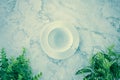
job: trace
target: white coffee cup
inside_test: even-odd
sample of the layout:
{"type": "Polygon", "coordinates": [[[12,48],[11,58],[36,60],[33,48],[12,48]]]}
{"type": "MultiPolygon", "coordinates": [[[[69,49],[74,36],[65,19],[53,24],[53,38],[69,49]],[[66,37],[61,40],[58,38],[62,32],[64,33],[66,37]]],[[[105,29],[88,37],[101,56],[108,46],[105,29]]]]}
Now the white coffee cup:
{"type": "Polygon", "coordinates": [[[73,24],[65,22],[58,21],[60,22],[54,22],[49,24],[45,26],[41,33],[40,39],[41,45],[42,48],[45,53],[50,57],[57,59],[64,59],[69,57],[73,55],[75,52],[79,44],[79,35],[76,29],[73,24]]]}

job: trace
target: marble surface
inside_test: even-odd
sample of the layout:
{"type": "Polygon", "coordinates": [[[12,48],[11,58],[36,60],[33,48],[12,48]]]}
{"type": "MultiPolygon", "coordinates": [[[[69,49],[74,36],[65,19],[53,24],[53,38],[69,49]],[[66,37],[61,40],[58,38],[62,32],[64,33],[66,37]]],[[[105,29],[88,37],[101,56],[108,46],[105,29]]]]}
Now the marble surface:
{"type": "Polygon", "coordinates": [[[98,51],[103,50],[107,47],[112,44],[115,44],[115,49],[119,51],[120,51],[120,0],[0,0],[0,50],[3,46],[9,54],[6,55],[11,56],[17,56],[20,54],[22,47],[26,47],[27,49],[27,57],[30,59],[32,68],[34,73],[35,74],[41,71],[43,72],[43,75],[41,80],[81,80],[83,76],[76,76],[75,73],[77,70],[88,64],[89,60],[90,57],[98,51]],[[42,28],[47,24],[54,21],[60,21],[58,20],[65,21],[71,21],[75,23],[75,27],[78,31],[80,35],[81,41],[79,45],[79,47],[74,55],[68,59],[60,60],[53,59],[47,56],[41,48],[40,44],[40,33],[42,28]]]}

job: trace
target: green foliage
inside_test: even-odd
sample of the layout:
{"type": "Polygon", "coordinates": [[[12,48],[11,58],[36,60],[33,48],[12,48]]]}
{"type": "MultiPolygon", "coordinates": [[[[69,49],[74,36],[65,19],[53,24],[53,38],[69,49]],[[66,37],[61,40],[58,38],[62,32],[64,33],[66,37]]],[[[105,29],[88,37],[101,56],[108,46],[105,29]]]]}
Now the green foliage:
{"type": "Polygon", "coordinates": [[[26,59],[25,55],[26,51],[24,47],[21,55],[20,55],[16,58],[12,58],[8,59],[6,56],[6,53],[4,49],[1,50],[0,57],[0,80],[39,80],[39,79],[42,75],[42,73],[40,73],[37,75],[33,76],[31,67],[30,67],[29,63],[30,63],[28,59],[26,59]]]}
{"type": "Polygon", "coordinates": [[[81,69],[76,72],[76,75],[81,74],[86,74],[86,76],[82,79],[85,80],[119,80],[120,78],[120,53],[118,53],[113,50],[114,46],[113,45],[108,48],[106,53],[104,52],[99,52],[94,55],[91,59],[90,64],[90,66],[85,67],[81,69]]]}

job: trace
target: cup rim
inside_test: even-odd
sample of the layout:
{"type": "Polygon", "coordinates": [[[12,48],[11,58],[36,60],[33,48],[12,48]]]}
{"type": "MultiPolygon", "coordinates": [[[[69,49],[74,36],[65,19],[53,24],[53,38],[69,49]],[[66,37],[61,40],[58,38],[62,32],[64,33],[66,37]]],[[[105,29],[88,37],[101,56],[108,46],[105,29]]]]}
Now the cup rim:
{"type": "Polygon", "coordinates": [[[48,33],[47,35],[46,33],[47,38],[47,42],[50,48],[56,52],[65,52],[63,51],[68,50],[73,43],[73,39],[72,35],[68,29],[64,27],[51,27],[53,28],[49,30],[48,33]],[[68,46],[65,46],[61,49],[54,49],[51,47],[50,46],[49,41],[48,43],[49,39],[48,38],[50,33],[54,30],[58,28],[58,29],[62,29],[65,30],[69,37],[70,38],[69,42],[70,43],[66,45],[68,46]]]}

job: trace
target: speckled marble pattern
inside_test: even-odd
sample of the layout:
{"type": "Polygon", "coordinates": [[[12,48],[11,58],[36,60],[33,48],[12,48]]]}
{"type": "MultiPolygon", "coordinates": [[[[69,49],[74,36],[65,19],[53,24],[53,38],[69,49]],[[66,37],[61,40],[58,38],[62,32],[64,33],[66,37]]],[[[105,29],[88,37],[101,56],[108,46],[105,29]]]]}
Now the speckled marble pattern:
{"type": "Polygon", "coordinates": [[[119,51],[120,51],[120,0],[0,0],[0,50],[3,46],[7,50],[8,56],[17,56],[20,54],[22,47],[26,47],[27,49],[27,57],[30,59],[32,68],[34,73],[35,74],[42,70],[43,73],[42,80],[81,80],[83,76],[76,76],[75,73],[78,69],[88,64],[90,56],[91,57],[92,53],[93,55],[96,51],[103,50],[107,47],[112,44],[115,44],[115,49],[119,51]],[[79,47],[76,52],[73,56],[67,59],[63,60],[57,60],[49,58],[43,51],[41,48],[40,44],[40,33],[42,28],[47,24],[54,21],[60,21],[58,20],[65,21],[71,21],[75,23],[78,31],[80,35],[81,43],[80,41],[79,47]]]}

